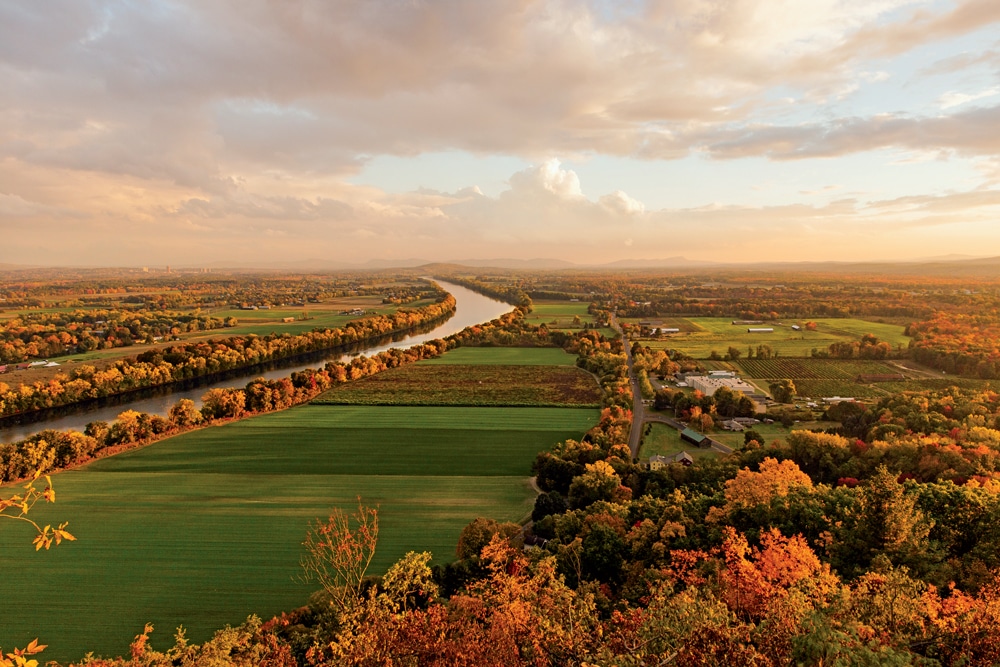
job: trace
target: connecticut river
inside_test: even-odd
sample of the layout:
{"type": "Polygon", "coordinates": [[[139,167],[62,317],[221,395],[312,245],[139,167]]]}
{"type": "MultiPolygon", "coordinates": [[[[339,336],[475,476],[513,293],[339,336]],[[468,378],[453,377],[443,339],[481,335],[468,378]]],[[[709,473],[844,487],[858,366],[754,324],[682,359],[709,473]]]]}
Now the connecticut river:
{"type": "Polygon", "coordinates": [[[135,396],[133,401],[126,397],[112,405],[91,405],[67,414],[36,422],[10,426],[0,430],[0,442],[7,443],[23,439],[44,430],[83,430],[87,423],[94,421],[113,421],[120,412],[128,409],[166,417],[171,406],[183,398],[192,399],[200,408],[201,398],[210,388],[241,387],[254,378],[278,379],[308,368],[321,368],[327,361],[349,359],[360,354],[372,355],[391,348],[405,348],[454,334],[470,326],[491,321],[510,311],[512,306],[479,294],[459,285],[437,280],[438,284],[453,295],[456,301],[456,310],[453,316],[428,331],[399,337],[398,340],[382,340],[367,347],[357,347],[349,354],[344,354],[342,349],[311,354],[305,363],[300,359],[270,364],[265,371],[258,368],[244,372],[236,371],[227,374],[224,380],[207,380],[192,388],[176,388],[176,392],[168,388],[149,390],[156,396],[135,396]]]}

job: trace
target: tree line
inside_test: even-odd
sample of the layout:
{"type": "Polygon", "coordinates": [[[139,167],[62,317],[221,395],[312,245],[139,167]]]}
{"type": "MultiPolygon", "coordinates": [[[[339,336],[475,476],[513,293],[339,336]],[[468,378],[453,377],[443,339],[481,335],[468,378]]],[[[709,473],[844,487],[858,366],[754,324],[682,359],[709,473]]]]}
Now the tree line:
{"type": "Polygon", "coordinates": [[[0,382],[0,417],[57,407],[152,387],[158,387],[318,351],[336,348],[411,329],[447,316],[455,311],[455,299],[447,294],[437,302],[418,309],[401,309],[390,315],[380,315],[355,321],[337,329],[318,329],[298,335],[281,334],[236,336],[224,339],[176,345],[147,351],[136,356],[119,360],[102,370],[86,364],[75,367],[67,374],[59,374],[52,380],[10,387],[0,382]]]}

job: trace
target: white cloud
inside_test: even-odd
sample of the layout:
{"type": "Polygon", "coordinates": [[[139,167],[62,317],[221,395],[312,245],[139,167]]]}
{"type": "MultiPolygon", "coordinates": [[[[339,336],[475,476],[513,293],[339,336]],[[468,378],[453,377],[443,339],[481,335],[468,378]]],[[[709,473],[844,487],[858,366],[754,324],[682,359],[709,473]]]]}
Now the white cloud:
{"type": "Polygon", "coordinates": [[[951,91],[944,94],[938,98],[937,104],[942,109],[948,109],[982,99],[992,97],[1000,93],[1000,87],[993,87],[976,93],[968,94],[951,91]]]}

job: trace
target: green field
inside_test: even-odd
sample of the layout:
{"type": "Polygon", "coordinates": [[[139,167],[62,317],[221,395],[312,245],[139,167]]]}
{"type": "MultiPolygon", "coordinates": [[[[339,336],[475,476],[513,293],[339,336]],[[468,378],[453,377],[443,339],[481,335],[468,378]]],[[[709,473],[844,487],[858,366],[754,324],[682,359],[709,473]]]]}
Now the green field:
{"type": "Polygon", "coordinates": [[[676,349],[697,359],[707,359],[713,350],[721,356],[726,354],[728,347],[733,346],[746,355],[748,346],[768,345],[782,357],[808,357],[813,349],[824,351],[833,343],[859,340],[865,333],[872,333],[881,340],[889,342],[893,347],[899,346],[906,347],[910,339],[903,335],[904,327],[900,326],[854,319],[814,319],[818,326],[815,331],[793,331],[790,325],[805,323],[797,321],[768,322],[757,326],[774,328],[774,333],[747,333],[748,325],[732,325],[732,318],[684,317],[690,326],[684,327],[678,326],[677,321],[682,318],[673,318],[673,326],[683,329],[681,333],[669,335],[666,339],[645,342],[654,349],[676,349]]]}
{"type": "Polygon", "coordinates": [[[600,386],[591,374],[574,366],[509,365],[425,365],[413,364],[387,370],[372,376],[336,386],[313,400],[314,404],[362,405],[447,405],[470,406],[538,406],[553,407],[576,406],[599,407],[601,398],[600,386]]]}
{"type": "Polygon", "coordinates": [[[350,508],[359,494],[365,503],[380,505],[380,543],[373,570],[379,573],[410,549],[432,550],[438,562],[451,559],[461,528],[478,515],[517,521],[530,512],[534,495],[527,482],[534,454],[566,438],[578,438],[599,418],[597,409],[494,408],[302,407],[186,434],[54,476],[59,502],[34,510],[41,522],[68,521],[78,541],[35,554],[29,532],[13,524],[0,531],[0,593],[5,609],[0,629],[0,647],[24,646],[36,636],[51,646],[42,656],[63,661],[81,657],[85,650],[120,655],[147,621],[157,626],[152,645],[163,649],[181,623],[196,643],[227,623],[238,624],[251,612],[265,617],[303,605],[312,587],[298,582],[300,547],[308,522],[336,506],[350,508]]]}
{"type": "MultiPolygon", "coordinates": [[[[237,326],[225,330],[231,335],[244,335],[253,334],[262,336],[274,333],[302,334],[317,328],[339,328],[350,322],[378,315],[391,315],[401,308],[408,309],[416,309],[434,303],[430,298],[402,305],[382,304],[370,297],[360,297],[355,299],[340,299],[334,304],[309,304],[305,306],[273,308],[269,310],[250,311],[237,309],[228,309],[209,312],[216,318],[235,317],[239,322],[237,326]],[[349,309],[354,307],[363,308],[366,312],[364,316],[340,314],[341,310],[349,309]],[[295,322],[286,323],[281,320],[288,317],[295,317],[295,322]],[[300,319],[304,312],[308,315],[308,319],[300,319]]],[[[204,331],[188,335],[181,338],[204,337],[204,331]]]]}
{"type": "MultiPolygon", "coordinates": [[[[760,423],[749,427],[764,438],[764,444],[768,445],[775,441],[784,442],[790,433],[795,430],[823,430],[827,428],[839,426],[839,422],[830,422],[815,421],[796,423],[787,429],[779,423],[768,424],[760,423]]],[[[732,448],[742,447],[745,441],[744,432],[715,431],[711,434],[711,438],[732,448]]]]}
{"type": "MultiPolygon", "coordinates": [[[[651,423],[646,426],[651,429],[648,435],[644,433],[638,459],[643,464],[652,455],[672,456],[686,450],[694,459],[713,458],[719,455],[719,452],[709,449],[702,449],[680,439],[680,431],[666,424],[658,423],[651,423]]],[[[715,439],[715,434],[712,434],[711,438],[715,439]]]]}
{"type": "Polygon", "coordinates": [[[588,313],[589,302],[555,301],[544,300],[533,302],[532,312],[527,315],[525,321],[534,325],[546,324],[552,330],[581,330],[583,325],[596,321],[594,316],[588,313]],[[579,317],[579,323],[575,322],[575,317],[579,317]]]}
{"type": "Polygon", "coordinates": [[[540,365],[575,366],[577,357],[558,348],[512,348],[490,347],[461,347],[450,351],[439,357],[428,359],[418,362],[419,365],[447,365],[451,364],[470,365],[540,365]]]}

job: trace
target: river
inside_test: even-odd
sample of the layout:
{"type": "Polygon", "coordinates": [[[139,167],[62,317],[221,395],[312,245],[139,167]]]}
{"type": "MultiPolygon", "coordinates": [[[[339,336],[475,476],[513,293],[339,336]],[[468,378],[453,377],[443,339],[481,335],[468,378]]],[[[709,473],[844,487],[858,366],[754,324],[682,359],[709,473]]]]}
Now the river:
{"type": "Polygon", "coordinates": [[[232,371],[222,380],[208,379],[192,387],[157,388],[148,390],[137,395],[109,401],[102,405],[60,409],[61,415],[42,421],[8,426],[0,430],[0,443],[7,443],[23,439],[44,430],[83,430],[87,423],[94,421],[113,421],[123,410],[134,410],[162,416],[166,416],[170,408],[180,400],[186,398],[193,400],[200,407],[201,397],[211,388],[241,387],[254,378],[278,379],[308,368],[321,368],[327,361],[349,359],[360,354],[373,355],[391,348],[405,348],[454,334],[470,326],[491,321],[510,311],[512,306],[477,293],[467,288],[436,279],[439,285],[453,295],[456,301],[455,314],[442,323],[427,331],[399,337],[398,340],[358,346],[349,354],[344,354],[342,349],[310,354],[306,363],[299,359],[274,362],[267,366],[268,370],[232,371]]]}

